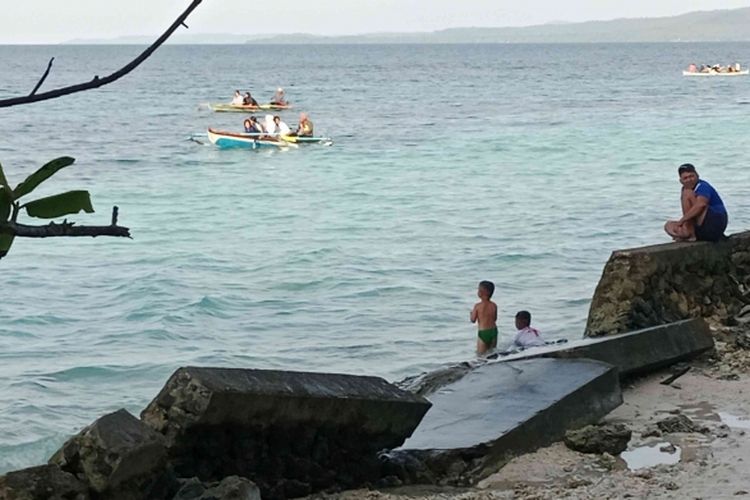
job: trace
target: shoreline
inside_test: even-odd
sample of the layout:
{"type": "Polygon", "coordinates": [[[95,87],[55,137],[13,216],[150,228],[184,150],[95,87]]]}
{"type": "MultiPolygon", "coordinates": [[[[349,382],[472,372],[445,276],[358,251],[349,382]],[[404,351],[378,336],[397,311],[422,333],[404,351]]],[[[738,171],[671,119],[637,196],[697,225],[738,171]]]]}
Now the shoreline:
{"type": "MultiPolygon", "coordinates": [[[[624,423],[633,433],[627,450],[619,456],[580,453],[567,448],[562,441],[515,458],[472,488],[432,486],[408,486],[376,490],[359,489],[333,494],[311,495],[307,500],[443,500],[548,499],[565,498],[588,499],[613,498],[730,498],[750,494],[750,486],[744,472],[750,463],[750,410],[744,402],[750,389],[750,351],[732,343],[716,340],[716,351],[689,363],[690,370],[667,386],[660,383],[675,371],[669,368],[629,380],[623,387],[624,403],[604,418],[603,423],[624,423]],[[685,415],[702,431],[663,433],[655,430],[655,422],[674,415],[685,415]]],[[[718,338],[727,332],[715,329],[714,333],[718,338]]],[[[750,336],[744,330],[741,335],[750,336]]]]}

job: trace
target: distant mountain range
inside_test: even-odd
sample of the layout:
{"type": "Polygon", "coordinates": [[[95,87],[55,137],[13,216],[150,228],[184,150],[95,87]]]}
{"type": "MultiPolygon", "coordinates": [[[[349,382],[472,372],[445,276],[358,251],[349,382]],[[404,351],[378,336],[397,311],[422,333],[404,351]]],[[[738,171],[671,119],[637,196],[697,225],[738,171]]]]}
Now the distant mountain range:
{"type": "MultiPolygon", "coordinates": [[[[170,42],[180,44],[234,44],[241,43],[264,44],[336,44],[417,43],[594,43],[599,42],[620,43],[643,42],[695,42],[750,41],[750,7],[735,9],[693,12],[677,16],[653,18],[633,18],[575,23],[557,22],[525,27],[505,27],[491,28],[481,27],[454,28],[431,32],[415,33],[377,33],[343,36],[324,36],[308,34],[250,35],[214,34],[176,35],[170,42]]],[[[152,38],[139,36],[102,40],[75,40],[65,43],[108,44],[144,44],[152,42],[152,38]]]]}

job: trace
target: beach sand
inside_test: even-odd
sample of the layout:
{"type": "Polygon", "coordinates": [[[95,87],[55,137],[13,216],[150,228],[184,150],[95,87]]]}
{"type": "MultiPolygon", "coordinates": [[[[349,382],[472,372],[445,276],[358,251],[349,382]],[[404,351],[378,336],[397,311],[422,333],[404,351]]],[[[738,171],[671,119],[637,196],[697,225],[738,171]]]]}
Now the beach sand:
{"type": "Polygon", "coordinates": [[[652,498],[679,499],[713,499],[750,497],[750,370],[750,351],[717,341],[716,354],[691,364],[691,370],[669,385],[659,384],[673,372],[667,369],[629,382],[624,386],[624,404],[605,417],[604,422],[625,423],[634,432],[627,451],[618,456],[577,453],[560,442],[515,459],[471,489],[408,486],[380,491],[359,490],[310,497],[340,500],[387,500],[410,499],[439,500],[549,499],[564,498],[587,499],[652,498]],[[694,432],[660,433],[655,422],[680,414],[687,416],[699,428],[694,432]]]}

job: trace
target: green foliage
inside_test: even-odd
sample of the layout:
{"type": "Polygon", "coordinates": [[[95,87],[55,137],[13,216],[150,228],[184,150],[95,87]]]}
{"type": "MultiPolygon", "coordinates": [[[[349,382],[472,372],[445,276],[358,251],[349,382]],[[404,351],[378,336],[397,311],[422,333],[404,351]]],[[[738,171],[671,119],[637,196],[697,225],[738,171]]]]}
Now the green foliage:
{"type": "Polygon", "coordinates": [[[21,207],[26,209],[28,215],[32,217],[51,219],[84,211],[89,214],[94,212],[88,191],[78,190],[76,191],[71,191],[35,200],[24,205],[21,207]]]}
{"type": "Polygon", "coordinates": [[[8,192],[12,192],[6,178],[1,163],[0,166],[0,187],[2,187],[8,191],[8,192]]]}
{"type": "Polygon", "coordinates": [[[13,242],[15,235],[9,234],[4,234],[0,233],[0,258],[4,257],[8,252],[13,242]]]}
{"type": "Polygon", "coordinates": [[[71,157],[61,157],[51,161],[26,178],[23,182],[18,185],[13,192],[13,199],[17,200],[23,196],[33,191],[37,186],[60,170],[74,163],[75,159],[71,157]]]}
{"type": "Polygon", "coordinates": [[[32,217],[51,219],[83,211],[89,213],[94,212],[88,191],[76,190],[42,198],[20,205],[18,199],[30,193],[43,182],[60,170],[74,163],[74,157],[60,157],[49,162],[30,175],[13,190],[10,186],[0,164],[0,258],[5,257],[13,243],[15,236],[12,224],[21,208],[25,208],[28,215],[32,217]]]}
{"type": "Polygon", "coordinates": [[[11,213],[12,207],[12,202],[5,188],[0,187],[0,223],[8,221],[11,213]]]}

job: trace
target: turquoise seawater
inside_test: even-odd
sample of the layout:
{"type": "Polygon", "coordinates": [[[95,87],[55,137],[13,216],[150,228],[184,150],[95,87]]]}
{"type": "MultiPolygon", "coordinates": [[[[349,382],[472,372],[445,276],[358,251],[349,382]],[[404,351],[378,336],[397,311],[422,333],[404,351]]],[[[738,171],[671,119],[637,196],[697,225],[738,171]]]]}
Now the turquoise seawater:
{"type": "MultiPolygon", "coordinates": [[[[107,224],[113,204],[120,206],[120,222],[132,229],[133,239],[19,239],[0,267],[0,472],[43,462],[67,437],[103,413],[124,407],[137,414],[178,366],[203,365],[375,374],[391,380],[473,357],[475,330],[468,320],[478,280],[495,280],[503,339],[511,336],[515,311],[530,309],[536,326],[551,338],[581,336],[590,299],[611,250],[667,241],[661,224],[680,210],[676,166],[689,160],[721,192],[730,212],[730,232],[749,227],[750,78],[682,78],[681,69],[691,62],[749,63],[750,44],[637,44],[633,45],[167,46],[127,78],[101,89],[43,103],[0,110],[0,160],[13,184],[54,156],[72,155],[78,162],[40,187],[39,194],[89,188],[97,214],[70,217],[81,224],[107,224]],[[250,90],[264,102],[280,84],[300,111],[309,111],[319,133],[334,137],[335,145],[284,151],[221,151],[186,139],[210,126],[240,129],[243,115],[210,113],[201,103],[229,100],[234,89],[250,90]]],[[[140,47],[0,47],[0,97],[27,94],[53,56],[57,57],[45,89],[109,73],[139,53],[140,47]]],[[[284,119],[293,124],[297,113],[285,112],[284,119]]]]}

